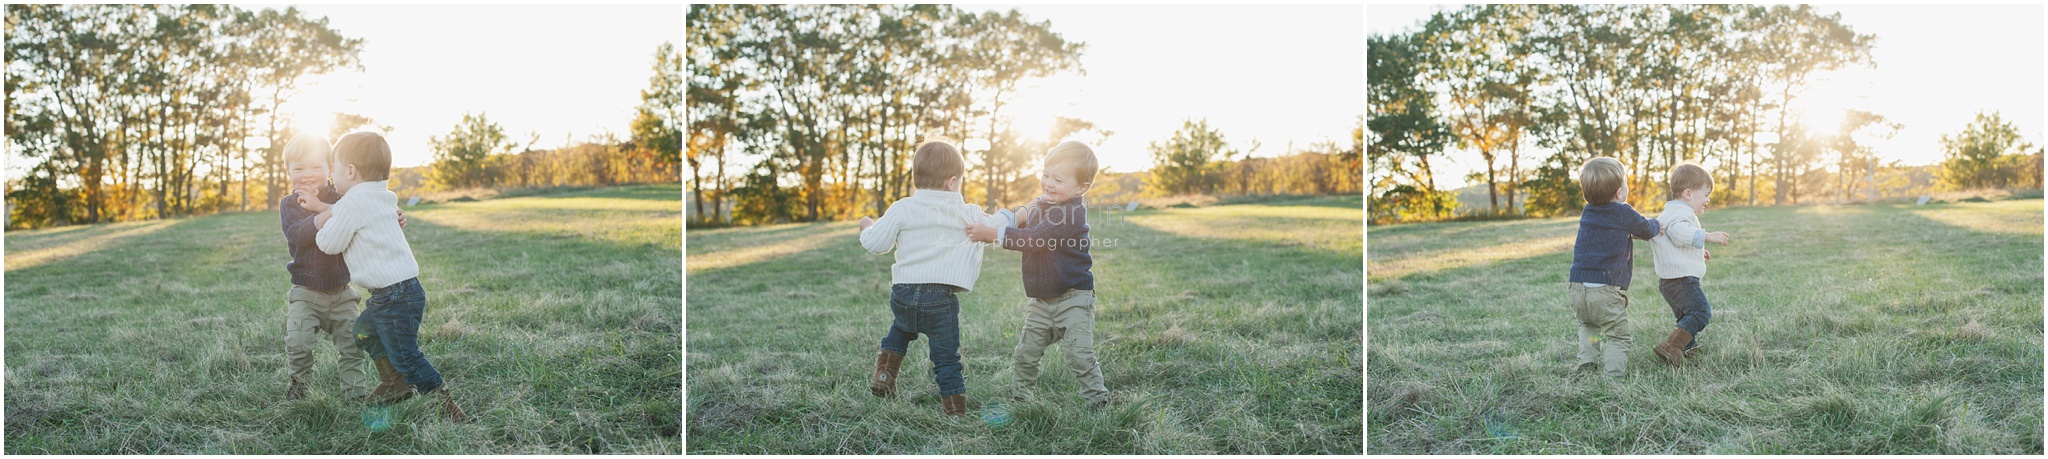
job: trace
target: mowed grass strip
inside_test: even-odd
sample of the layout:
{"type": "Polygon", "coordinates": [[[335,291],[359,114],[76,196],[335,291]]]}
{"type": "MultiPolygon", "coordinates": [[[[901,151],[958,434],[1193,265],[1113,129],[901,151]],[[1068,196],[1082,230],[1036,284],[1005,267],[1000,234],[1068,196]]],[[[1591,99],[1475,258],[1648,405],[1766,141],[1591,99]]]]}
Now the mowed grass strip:
{"type": "Polygon", "coordinates": [[[1000,402],[1014,415],[1008,425],[990,426],[977,415],[955,420],[942,415],[924,339],[912,342],[899,376],[899,399],[879,399],[868,392],[879,339],[893,319],[888,309],[891,255],[870,255],[860,248],[854,222],[689,231],[687,303],[689,453],[933,453],[984,454],[1181,453],[1356,454],[1362,452],[1361,271],[1362,215],[1358,198],[1292,199],[1270,203],[1090,214],[1097,293],[1096,352],[1115,405],[1098,413],[1085,408],[1058,344],[1047,351],[1038,383],[1024,402],[1010,402],[1012,351],[1024,318],[1019,253],[989,248],[975,290],[961,296],[962,353],[971,411],[1000,402]]]}
{"type": "Polygon", "coordinates": [[[284,402],[288,373],[283,347],[287,254],[275,211],[154,221],[6,233],[6,451],[18,453],[125,454],[135,453],[306,454],[680,453],[680,188],[675,185],[650,185],[407,208],[409,239],[428,295],[420,344],[475,420],[464,425],[445,422],[430,398],[416,398],[392,408],[393,427],[374,433],[361,423],[362,402],[341,397],[333,348],[322,342],[307,400],[284,402]]]}
{"type": "Polygon", "coordinates": [[[1713,318],[1683,369],[1669,368],[1650,349],[1673,329],[1674,317],[1659,292],[1648,241],[1637,241],[1629,314],[1633,340],[1627,378],[1574,377],[1576,323],[1564,297],[1577,218],[1500,222],[1403,225],[1370,228],[1368,262],[1368,450],[1374,453],[1673,453],[2042,454],[2042,200],[1919,206],[1828,206],[1714,209],[1701,217],[1708,230],[1730,232],[1733,245],[1712,245],[1704,289],[1712,306],[1713,318]]]}

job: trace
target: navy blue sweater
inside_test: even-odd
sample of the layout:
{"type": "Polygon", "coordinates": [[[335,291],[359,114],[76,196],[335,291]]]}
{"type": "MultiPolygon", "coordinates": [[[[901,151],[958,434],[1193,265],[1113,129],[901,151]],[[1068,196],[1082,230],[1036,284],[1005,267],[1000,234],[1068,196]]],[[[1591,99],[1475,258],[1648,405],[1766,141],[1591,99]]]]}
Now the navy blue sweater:
{"type": "MultiPolygon", "coordinates": [[[[326,254],[317,247],[315,240],[317,229],[315,222],[316,213],[300,206],[298,199],[300,195],[296,192],[283,198],[279,205],[282,228],[292,259],[286,266],[293,284],[325,292],[345,286],[350,280],[350,274],[341,256],[326,254]]],[[[321,188],[319,199],[331,205],[342,196],[329,184],[321,188]]]]}
{"type": "Polygon", "coordinates": [[[1050,203],[1039,200],[1027,205],[1019,216],[1019,227],[1005,229],[1001,243],[1003,248],[1022,252],[1022,277],[1026,295],[1031,298],[1050,299],[1060,296],[1068,289],[1093,290],[1088,233],[1089,228],[1086,222],[1086,208],[1080,196],[1060,203],[1050,203]]]}
{"type": "Polygon", "coordinates": [[[1618,202],[1588,205],[1583,208],[1573,252],[1573,261],[1568,282],[1611,284],[1625,289],[1629,286],[1633,270],[1633,246],[1630,238],[1648,240],[1657,235],[1660,230],[1659,221],[1636,212],[1629,204],[1618,202]]]}

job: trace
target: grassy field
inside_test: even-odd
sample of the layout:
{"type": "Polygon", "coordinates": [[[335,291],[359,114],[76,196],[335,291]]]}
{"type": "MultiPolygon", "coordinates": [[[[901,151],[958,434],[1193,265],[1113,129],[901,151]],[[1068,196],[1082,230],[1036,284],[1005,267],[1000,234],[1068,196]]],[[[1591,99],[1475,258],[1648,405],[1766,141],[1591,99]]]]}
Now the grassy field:
{"type": "Polygon", "coordinates": [[[362,402],[341,397],[333,352],[324,337],[308,399],[286,403],[287,373],[283,334],[288,255],[274,211],[6,233],[5,242],[6,453],[134,454],[680,453],[680,191],[677,185],[654,185],[408,208],[408,234],[428,297],[421,333],[421,347],[448,380],[474,421],[458,425],[440,419],[438,407],[417,397],[392,408],[393,427],[374,433],[361,424],[362,402]]]}
{"type": "Polygon", "coordinates": [[[867,389],[879,339],[892,319],[888,310],[891,255],[869,255],[859,247],[855,222],[690,231],[687,251],[687,450],[691,453],[938,453],[971,454],[1150,453],[1308,453],[1357,454],[1362,452],[1361,271],[1362,217],[1358,198],[1323,198],[1090,216],[1097,291],[1097,351],[1114,405],[1099,412],[1086,410],[1059,350],[1048,350],[1034,399],[1009,403],[1010,355],[1024,318],[1018,253],[989,248],[975,291],[961,295],[962,352],[971,411],[993,402],[1007,404],[1015,419],[995,427],[979,419],[942,416],[924,340],[913,341],[902,368],[897,399],[877,399],[867,389]]]}
{"type": "Polygon", "coordinates": [[[2042,200],[1920,206],[1793,207],[1713,210],[1702,216],[1707,229],[1730,232],[1734,244],[1714,247],[1704,286],[1714,314],[1684,369],[1669,368],[1650,351],[1673,327],[1673,317],[1657,289],[1648,242],[1637,242],[1630,318],[1634,339],[1625,380],[1573,376],[1576,324],[1564,298],[1576,218],[1500,222],[1402,225],[1369,229],[1368,440],[1370,453],[1495,453],[1640,454],[1679,453],[2042,454],[2043,332],[2042,200]]]}

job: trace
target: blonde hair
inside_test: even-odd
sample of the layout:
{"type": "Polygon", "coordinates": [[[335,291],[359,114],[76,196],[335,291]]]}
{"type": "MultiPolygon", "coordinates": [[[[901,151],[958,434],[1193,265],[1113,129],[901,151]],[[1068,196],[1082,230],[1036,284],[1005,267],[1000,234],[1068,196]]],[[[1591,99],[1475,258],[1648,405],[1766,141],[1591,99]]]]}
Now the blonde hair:
{"type": "Polygon", "coordinates": [[[331,148],[328,142],[324,137],[309,133],[300,133],[295,135],[288,141],[282,153],[287,164],[295,162],[312,155],[318,155],[320,162],[324,164],[329,158],[331,148]]]}
{"type": "Polygon", "coordinates": [[[1699,189],[1710,188],[1714,185],[1712,178],[1703,167],[1687,162],[1674,167],[1669,174],[1669,186],[1668,199],[1676,200],[1682,198],[1682,191],[1688,189],[1699,189]]]}
{"type": "Polygon", "coordinates": [[[1069,140],[1057,144],[1048,150],[1044,165],[1045,171],[1053,171],[1063,167],[1075,177],[1078,182],[1083,184],[1092,183],[1098,168],[1098,163],[1091,148],[1081,142],[1069,140]]]}
{"type": "Polygon", "coordinates": [[[1626,171],[1623,165],[1616,159],[1609,157],[1598,157],[1588,161],[1581,167],[1580,178],[1582,195],[1589,204],[1601,204],[1613,201],[1623,183],[1626,171]]]}
{"type": "Polygon", "coordinates": [[[964,159],[957,148],[952,145],[952,139],[942,136],[935,136],[916,146],[912,161],[913,185],[918,189],[943,190],[947,181],[956,176],[963,176],[965,171],[964,159]]]}

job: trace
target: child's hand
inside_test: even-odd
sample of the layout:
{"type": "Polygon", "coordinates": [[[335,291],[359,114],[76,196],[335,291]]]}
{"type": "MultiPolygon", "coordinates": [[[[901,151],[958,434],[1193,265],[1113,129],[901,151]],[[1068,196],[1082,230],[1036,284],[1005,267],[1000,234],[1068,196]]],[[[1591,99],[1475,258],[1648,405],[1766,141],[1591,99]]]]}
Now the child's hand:
{"type": "Polygon", "coordinates": [[[858,225],[862,231],[874,225],[874,219],[871,217],[865,216],[859,221],[858,225]]]}
{"type": "Polygon", "coordinates": [[[997,232],[996,228],[989,226],[985,226],[977,222],[969,222],[966,228],[966,233],[969,239],[974,242],[978,242],[991,243],[996,242],[997,232]]]}
{"type": "Polygon", "coordinates": [[[402,230],[407,224],[407,218],[403,214],[403,210],[397,210],[398,223],[402,230]]]}
{"type": "Polygon", "coordinates": [[[1705,259],[1711,259],[1711,255],[1710,251],[1703,249],[1703,254],[1705,259]]]}
{"type": "Polygon", "coordinates": [[[324,213],[329,209],[330,205],[318,199],[317,195],[301,193],[298,198],[301,207],[316,213],[324,213]]]}
{"type": "Polygon", "coordinates": [[[1706,241],[1724,245],[1726,245],[1730,243],[1729,235],[1725,232],[1714,232],[1706,234],[1706,241]]]}

